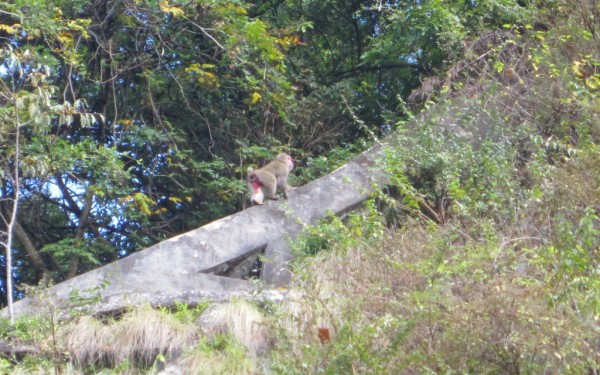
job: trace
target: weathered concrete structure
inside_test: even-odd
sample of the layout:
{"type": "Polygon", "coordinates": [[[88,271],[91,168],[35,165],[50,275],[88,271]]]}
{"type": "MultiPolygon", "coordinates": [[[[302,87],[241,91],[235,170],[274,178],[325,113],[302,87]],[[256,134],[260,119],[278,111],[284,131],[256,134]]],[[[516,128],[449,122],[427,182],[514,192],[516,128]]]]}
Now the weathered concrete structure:
{"type": "Polygon", "coordinates": [[[125,258],[81,275],[50,288],[45,299],[27,298],[14,304],[15,315],[42,308],[50,302],[63,311],[69,304],[69,293],[75,289],[81,296],[101,294],[100,310],[117,309],[127,305],[148,302],[155,304],[171,299],[180,300],[204,296],[213,298],[231,293],[252,291],[257,287],[255,283],[242,279],[243,275],[248,275],[253,267],[261,266],[260,277],[267,285],[278,286],[286,283],[290,276],[286,265],[291,256],[288,241],[296,237],[304,225],[313,223],[325,217],[330,212],[339,215],[354,208],[368,198],[374,183],[386,184],[386,177],[375,167],[382,148],[380,144],[376,145],[339,169],[292,192],[289,200],[271,201],[262,206],[255,206],[162,242],[125,258]],[[261,254],[265,262],[257,262],[261,254]]]}

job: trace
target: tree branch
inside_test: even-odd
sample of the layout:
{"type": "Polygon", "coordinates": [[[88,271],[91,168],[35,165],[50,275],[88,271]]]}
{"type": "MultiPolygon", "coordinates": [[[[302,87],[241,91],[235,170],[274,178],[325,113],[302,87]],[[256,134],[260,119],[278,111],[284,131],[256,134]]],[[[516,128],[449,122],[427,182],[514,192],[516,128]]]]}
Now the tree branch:
{"type": "Polygon", "coordinates": [[[62,175],[61,177],[58,173],[55,173],[55,177],[57,184],[57,185],[61,192],[64,198],[68,204],[68,206],[72,211],[73,212],[79,216],[81,215],[81,210],[78,205],[76,201],[73,198],[68,188],[62,179],[62,175]]]}
{"type": "MultiPolygon", "coordinates": [[[[88,218],[92,208],[94,195],[89,189],[86,193],[85,198],[84,206],[80,213],[78,227],[76,233],[76,240],[83,240],[84,235],[86,226],[88,226],[88,218]]],[[[77,271],[79,266],[80,260],[78,256],[74,256],[70,261],[67,274],[65,279],[69,279],[77,275],[77,271]]],[[[99,235],[99,233],[95,232],[99,235]]]]}

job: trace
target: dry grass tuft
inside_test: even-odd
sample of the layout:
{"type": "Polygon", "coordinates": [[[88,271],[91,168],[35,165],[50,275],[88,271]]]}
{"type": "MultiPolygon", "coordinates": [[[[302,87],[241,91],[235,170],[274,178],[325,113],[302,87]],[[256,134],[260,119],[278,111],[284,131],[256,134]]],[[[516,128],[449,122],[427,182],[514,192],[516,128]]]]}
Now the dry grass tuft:
{"type": "Polygon", "coordinates": [[[84,367],[98,365],[113,367],[125,361],[142,366],[150,366],[159,354],[169,357],[173,357],[179,354],[185,346],[190,344],[195,337],[193,326],[186,326],[169,316],[158,311],[148,308],[143,308],[131,312],[118,321],[112,321],[105,324],[91,317],[85,317],[81,318],[70,333],[67,340],[67,346],[73,362],[77,367],[84,367]]]}
{"type": "Polygon", "coordinates": [[[209,337],[213,337],[217,334],[230,334],[251,353],[255,355],[260,355],[265,353],[269,348],[271,340],[269,331],[266,320],[257,307],[246,301],[234,299],[229,303],[212,305],[199,319],[197,323],[203,328],[209,337]]]}

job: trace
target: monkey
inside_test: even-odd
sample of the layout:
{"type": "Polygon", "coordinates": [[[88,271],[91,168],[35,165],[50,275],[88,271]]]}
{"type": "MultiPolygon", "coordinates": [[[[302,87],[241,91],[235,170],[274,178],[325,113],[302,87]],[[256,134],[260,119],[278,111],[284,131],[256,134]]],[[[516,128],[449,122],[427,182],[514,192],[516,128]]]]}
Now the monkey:
{"type": "Polygon", "coordinates": [[[280,153],[276,158],[262,168],[255,170],[248,167],[247,178],[247,182],[251,197],[252,204],[263,204],[264,198],[275,200],[279,199],[276,193],[278,187],[283,192],[285,197],[288,198],[288,193],[296,188],[288,185],[287,180],[289,174],[294,167],[294,162],[291,156],[285,153],[280,153]]]}

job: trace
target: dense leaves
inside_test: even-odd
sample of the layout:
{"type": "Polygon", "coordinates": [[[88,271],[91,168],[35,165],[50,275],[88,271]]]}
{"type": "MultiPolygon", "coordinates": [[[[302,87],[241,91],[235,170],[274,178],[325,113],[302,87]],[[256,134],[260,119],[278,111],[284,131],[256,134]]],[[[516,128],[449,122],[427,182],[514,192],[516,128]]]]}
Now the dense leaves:
{"type": "Polygon", "coordinates": [[[283,107],[292,92],[284,76],[282,39],[271,35],[262,21],[249,18],[243,3],[218,1],[193,4],[146,3],[114,1],[57,3],[38,1],[3,4],[5,10],[1,12],[3,65],[2,116],[3,205],[10,209],[16,185],[24,188],[19,204],[15,275],[19,281],[35,282],[44,276],[61,279],[70,277],[94,265],[106,263],[140,248],[238,208],[242,199],[239,166],[235,166],[238,138],[254,142],[270,134],[269,148],[285,131],[283,107]],[[15,179],[15,127],[21,131],[19,165],[21,176],[15,179]],[[271,131],[275,125],[283,130],[279,134],[271,131]]]}

